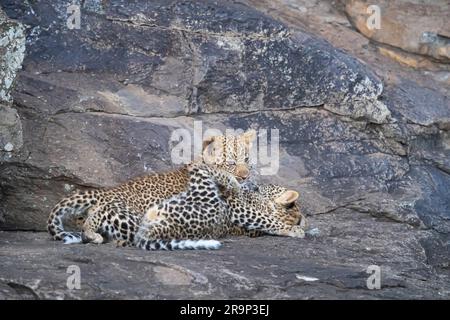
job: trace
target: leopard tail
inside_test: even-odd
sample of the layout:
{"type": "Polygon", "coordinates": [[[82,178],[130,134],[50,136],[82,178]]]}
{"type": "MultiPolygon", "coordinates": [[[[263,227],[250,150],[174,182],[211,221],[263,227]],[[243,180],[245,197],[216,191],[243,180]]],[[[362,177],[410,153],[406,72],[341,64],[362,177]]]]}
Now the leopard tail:
{"type": "Polygon", "coordinates": [[[55,205],[50,214],[47,223],[47,230],[54,240],[62,240],[66,243],[77,243],[82,242],[81,236],[81,232],[70,232],[64,230],[63,219],[70,215],[83,215],[88,209],[98,203],[98,196],[102,190],[91,190],[89,191],[78,191],[72,195],[63,199],[55,205]]]}
{"type": "Polygon", "coordinates": [[[146,250],[215,250],[219,249],[222,245],[219,241],[215,240],[164,240],[160,239],[156,240],[148,240],[142,239],[136,243],[136,247],[146,250]]]}

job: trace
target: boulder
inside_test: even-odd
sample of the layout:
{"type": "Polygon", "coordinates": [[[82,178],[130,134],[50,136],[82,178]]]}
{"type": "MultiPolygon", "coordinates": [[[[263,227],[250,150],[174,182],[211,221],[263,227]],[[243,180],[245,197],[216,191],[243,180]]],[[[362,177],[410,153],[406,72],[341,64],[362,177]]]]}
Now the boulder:
{"type": "MultiPolygon", "coordinates": [[[[19,151],[23,145],[22,132],[22,127],[19,115],[15,109],[10,107],[12,100],[11,95],[17,72],[21,68],[25,49],[25,29],[21,23],[9,19],[5,13],[0,9],[0,164],[11,159],[12,155],[19,151]]],[[[0,209],[0,223],[5,221],[4,213],[3,209],[0,209]]],[[[0,201],[2,201],[2,196],[0,193],[0,201]]]]}
{"type": "Polygon", "coordinates": [[[11,153],[20,149],[22,145],[22,130],[20,118],[16,110],[10,107],[12,100],[11,93],[17,72],[21,67],[24,56],[25,46],[25,31],[22,24],[8,18],[4,12],[0,8],[0,161],[8,159],[11,155],[11,153]]]}
{"type": "Polygon", "coordinates": [[[25,30],[22,24],[8,18],[4,12],[0,8],[0,102],[10,102],[11,98],[10,94],[17,72],[21,67],[24,56],[25,48],[25,30]]]}
{"type": "MultiPolygon", "coordinates": [[[[363,213],[341,209],[331,214],[318,216],[314,223],[322,232],[313,238],[299,239],[266,236],[259,238],[238,237],[224,240],[222,249],[215,251],[145,251],[134,248],[117,248],[110,244],[64,245],[58,242],[49,241],[47,233],[15,232],[0,232],[0,249],[3,259],[0,274],[0,299],[178,299],[182,300],[201,299],[448,299],[450,294],[449,272],[438,272],[428,264],[433,261],[428,249],[440,245],[428,231],[418,231],[409,225],[380,220],[363,213]],[[375,270],[380,270],[380,288],[367,286],[372,283],[369,278],[375,270]]],[[[180,310],[171,309],[175,318],[180,310]]],[[[280,312],[272,309],[272,315],[280,312]]]]}
{"type": "MultiPolygon", "coordinates": [[[[364,156],[357,155],[352,165],[323,171],[327,163],[336,161],[328,148],[341,148],[345,142],[327,146],[325,140],[341,131],[343,141],[354,140],[362,154],[381,147],[363,140],[366,134],[357,129],[369,123],[387,123],[391,121],[389,109],[378,99],[383,89],[382,81],[359,61],[335,49],[324,41],[306,33],[291,33],[285,25],[243,5],[174,1],[156,1],[124,7],[116,3],[81,6],[81,29],[68,29],[67,24],[67,5],[62,2],[39,4],[7,2],[3,5],[9,15],[29,26],[28,51],[14,94],[15,104],[23,120],[24,134],[24,150],[10,165],[2,167],[1,171],[6,217],[5,229],[44,229],[49,210],[62,195],[82,186],[110,186],[141,174],[146,174],[172,167],[169,144],[170,136],[175,128],[193,129],[193,120],[203,121],[204,128],[247,127],[254,123],[256,129],[281,128],[282,144],[295,142],[288,158],[306,161],[311,168],[303,168],[291,183],[299,189],[302,181],[324,179],[335,180],[334,176],[359,171],[361,175],[377,176],[366,169],[384,163],[389,164],[379,168],[387,180],[405,171],[405,161],[395,155],[376,157],[366,161],[364,156]],[[309,142],[310,153],[298,153],[309,142]],[[347,117],[355,122],[341,121],[336,115],[347,117]],[[286,126],[286,117],[292,114],[292,121],[286,126]],[[314,145],[320,140],[324,145],[314,145]]],[[[310,205],[321,209],[335,203],[326,195],[321,195],[322,202],[310,205]]],[[[366,188],[380,188],[379,183],[373,180],[366,188]]],[[[281,169],[287,160],[281,159],[281,169]]]]}
{"type": "Polygon", "coordinates": [[[376,12],[368,7],[374,5],[373,1],[359,0],[345,0],[345,9],[352,23],[362,34],[375,41],[395,47],[399,48],[408,52],[424,55],[441,62],[450,63],[450,27],[448,22],[448,18],[450,13],[450,4],[445,0],[439,0],[431,2],[426,2],[411,0],[389,1],[385,0],[375,2],[378,7],[380,20],[379,28],[373,28],[370,18],[376,12]]]}

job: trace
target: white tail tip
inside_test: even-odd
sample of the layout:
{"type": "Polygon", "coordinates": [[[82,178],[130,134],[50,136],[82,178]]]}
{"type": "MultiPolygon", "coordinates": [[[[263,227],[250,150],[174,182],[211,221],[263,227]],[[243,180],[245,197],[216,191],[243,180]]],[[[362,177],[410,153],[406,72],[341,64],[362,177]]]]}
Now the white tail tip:
{"type": "Polygon", "coordinates": [[[63,242],[64,244],[68,244],[81,243],[82,241],[81,236],[67,235],[63,238],[63,242]]]}
{"type": "Polygon", "coordinates": [[[183,240],[181,241],[173,241],[172,244],[173,247],[180,250],[187,249],[202,250],[200,249],[207,250],[216,250],[222,247],[222,243],[216,240],[183,240]]]}

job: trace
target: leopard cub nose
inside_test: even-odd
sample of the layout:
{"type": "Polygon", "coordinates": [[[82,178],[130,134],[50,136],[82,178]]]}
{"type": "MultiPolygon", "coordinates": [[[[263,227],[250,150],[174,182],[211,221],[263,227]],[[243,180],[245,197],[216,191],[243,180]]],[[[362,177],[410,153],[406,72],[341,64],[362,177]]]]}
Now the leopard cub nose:
{"type": "Polygon", "coordinates": [[[243,179],[245,179],[249,177],[250,173],[249,169],[245,166],[241,165],[236,168],[236,176],[239,177],[243,179]]]}

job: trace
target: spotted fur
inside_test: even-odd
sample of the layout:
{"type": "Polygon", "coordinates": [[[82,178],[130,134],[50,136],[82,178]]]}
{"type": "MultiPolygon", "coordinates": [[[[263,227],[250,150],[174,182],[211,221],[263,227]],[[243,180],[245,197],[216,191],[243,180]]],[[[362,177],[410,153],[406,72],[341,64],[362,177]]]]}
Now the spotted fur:
{"type": "MultiPolygon", "coordinates": [[[[62,240],[66,243],[78,243],[82,241],[81,232],[69,232],[64,230],[63,222],[69,217],[75,217],[81,219],[86,219],[88,225],[96,222],[92,220],[90,212],[107,212],[108,206],[113,207],[117,205],[124,206],[139,218],[152,206],[181,192],[186,191],[189,181],[189,173],[187,167],[183,166],[177,170],[155,174],[138,178],[113,188],[96,189],[85,191],[77,191],[72,195],[63,199],[54,207],[49,216],[47,229],[54,240],[62,240]]],[[[248,164],[250,147],[256,136],[254,129],[237,136],[232,135],[216,136],[206,139],[203,144],[202,161],[231,173],[241,179],[247,178],[250,173],[248,164]]]]}
{"type": "Polygon", "coordinates": [[[241,229],[255,232],[286,236],[299,237],[304,237],[305,220],[296,203],[298,193],[280,186],[272,185],[261,186],[255,191],[243,190],[234,176],[226,171],[200,163],[190,165],[188,169],[190,178],[188,190],[172,197],[149,209],[139,222],[126,220],[138,216],[122,203],[116,203],[105,207],[103,212],[93,213],[92,218],[93,224],[86,224],[83,230],[83,238],[87,241],[98,243],[103,242],[103,236],[108,235],[109,240],[114,240],[123,245],[133,245],[146,250],[207,249],[219,249],[220,243],[217,239],[232,234],[241,229]]]}

